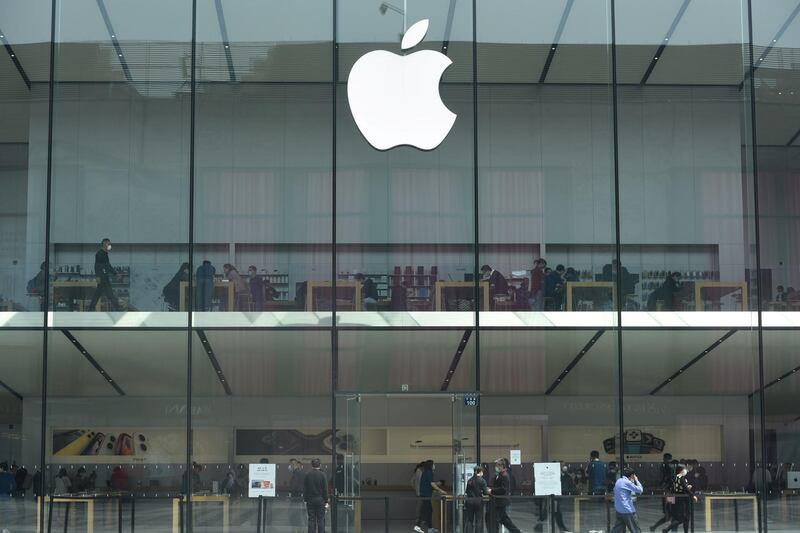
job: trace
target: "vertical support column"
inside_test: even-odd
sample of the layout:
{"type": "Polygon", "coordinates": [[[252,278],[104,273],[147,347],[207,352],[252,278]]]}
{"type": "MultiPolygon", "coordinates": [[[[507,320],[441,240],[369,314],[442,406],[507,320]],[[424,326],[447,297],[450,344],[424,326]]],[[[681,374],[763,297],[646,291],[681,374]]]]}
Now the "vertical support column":
{"type": "Polygon", "coordinates": [[[478,400],[475,410],[475,429],[476,463],[481,464],[481,404],[480,397],[481,383],[480,326],[481,290],[479,274],[480,256],[479,211],[478,125],[478,107],[477,48],[478,43],[477,34],[477,0],[472,0],[472,85],[473,107],[473,206],[474,228],[474,257],[473,274],[475,310],[475,390],[478,394],[478,400]]]}
{"type": "MultiPolygon", "coordinates": [[[[192,0],[191,22],[190,93],[189,182],[188,258],[190,273],[190,280],[194,280],[194,219],[195,175],[196,79],[196,54],[197,0],[192,0]]],[[[193,381],[192,338],[194,299],[193,283],[189,283],[187,306],[187,360],[186,437],[186,469],[184,473],[186,481],[186,509],[185,522],[188,532],[193,532],[193,517],[191,495],[193,488],[193,482],[191,473],[193,450],[192,419],[192,385],[193,381]]]]}
{"type": "MultiPolygon", "coordinates": [[[[40,448],[39,466],[41,473],[41,497],[48,493],[46,467],[47,411],[48,373],[48,319],[50,304],[49,297],[50,269],[50,240],[52,184],[53,152],[53,128],[55,73],[54,64],[55,60],[57,0],[51,0],[50,54],[49,56],[48,107],[47,154],[46,173],[45,228],[44,251],[44,258],[46,279],[42,303],[43,320],[42,325],[42,370],[40,448]]],[[[39,506],[38,529],[44,530],[45,505],[39,506]]],[[[52,500],[48,510],[52,511],[52,500]]],[[[50,520],[52,520],[52,512],[49,512],[50,520]]]]}
{"type": "Polygon", "coordinates": [[[752,0],[747,0],[748,58],[748,78],[750,97],[749,107],[750,115],[752,160],[753,190],[753,207],[755,246],[756,278],[757,332],[759,396],[759,413],[761,457],[761,485],[764,489],[764,493],[757,497],[757,511],[759,532],[768,530],[766,512],[767,492],[768,490],[767,473],[766,432],[765,424],[766,414],[764,392],[764,367],[762,315],[763,310],[762,295],[760,233],[758,145],[755,92],[755,74],[752,11],[752,0]]]}
{"type": "Polygon", "coordinates": [[[615,275],[615,284],[616,318],[618,377],[618,463],[621,468],[624,464],[624,384],[623,361],[622,320],[622,289],[623,283],[621,253],[621,230],[619,204],[620,200],[619,169],[618,114],[618,97],[617,76],[615,0],[610,0],[611,56],[612,121],[613,152],[612,150],[613,166],[614,193],[615,241],[615,257],[617,264],[617,271],[615,275]]]}

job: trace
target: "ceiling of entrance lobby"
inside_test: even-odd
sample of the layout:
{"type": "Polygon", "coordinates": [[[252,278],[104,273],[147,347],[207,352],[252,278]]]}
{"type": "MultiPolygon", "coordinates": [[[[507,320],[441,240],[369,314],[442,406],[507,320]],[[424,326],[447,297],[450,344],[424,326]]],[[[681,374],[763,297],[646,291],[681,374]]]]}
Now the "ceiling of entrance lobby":
{"type": "MultiPolygon", "coordinates": [[[[486,330],[480,332],[481,391],[487,395],[616,397],[618,391],[617,355],[618,343],[616,331],[571,330],[522,331],[486,330]]],[[[187,335],[186,331],[141,331],[77,330],[69,332],[99,367],[95,367],[63,331],[53,330],[48,335],[48,393],[53,397],[116,397],[120,395],[106,380],[110,376],[127,397],[180,397],[186,394],[187,335]]],[[[624,395],[660,397],[747,396],[758,388],[757,336],[752,330],[714,330],[690,331],[644,330],[622,332],[624,395]]],[[[474,390],[475,332],[467,338],[460,361],[455,356],[465,331],[437,330],[411,333],[404,331],[339,331],[339,391],[402,394],[402,384],[408,385],[408,393],[440,393],[450,368],[455,368],[447,393],[474,390]]],[[[328,331],[259,331],[209,330],[204,332],[219,370],[229,386],[231,397],[266,397],[329,396],[331,383],[331,337],[328,331]]],[[[800,392],[800,377],[791,371],[800,367],[800,356],[795,348],[800,340],[800,331],[772,330],[764,332],[764,372],[770,414],[791,413],[800,392]]],[[[42,333],[33,331],[0,331],[0,381],[23,398],[41,394],[42,333]]],[[[192,335],[192,392],[199,397],[228,397],[199,335],[192,335]]],[[[12,394],[0,387],[0,395],[12,394]]]]}

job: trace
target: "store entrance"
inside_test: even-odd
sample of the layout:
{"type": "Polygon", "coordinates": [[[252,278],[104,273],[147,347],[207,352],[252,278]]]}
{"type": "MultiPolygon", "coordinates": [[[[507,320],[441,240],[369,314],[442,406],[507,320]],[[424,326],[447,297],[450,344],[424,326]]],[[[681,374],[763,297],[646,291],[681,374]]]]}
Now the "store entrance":
{"type": "Polygon", "coordinates": [[[443,498],[434,490],[432,500],[433,514],[431,527],[445,531],[460,527],[460,513],[453,511],[452,494],[463,494],[463,485],[476,459],[475,408],[466,406],[465,394],[453,393],[431,394],[360,394],[344,395],[337,398],[337,422],[341,453],[338,485],[342,496],[339,521],[340,531],[356,533],[378,531],[383,532],[387,518],[391,529],[409,530],[415,525],[421,498],[417,497],[412,480],[415,465],[427,460],[434,461],[432,479],[450,496],[443,498]]]}

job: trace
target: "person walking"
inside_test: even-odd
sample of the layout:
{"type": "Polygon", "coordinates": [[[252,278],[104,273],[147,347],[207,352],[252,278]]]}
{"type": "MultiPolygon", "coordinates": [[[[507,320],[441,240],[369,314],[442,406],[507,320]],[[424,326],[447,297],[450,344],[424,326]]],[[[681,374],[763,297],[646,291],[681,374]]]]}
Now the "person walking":
{"type": "Polygon", "coordinates": [[[94,270],[97,284],[88,309],[90,311],[94,311],[98,302],[101,297],[105,296],[110,310],[115,311],[119,310],[119,304],[113,292],[111,284],[111,278],[116,273],[110,262],[108,253],[112,250],[112,245],[110,239],[104,238],[101,242],[100,249],[96,252],[94,270]]]}
{"type": "Polygon", "coordinates": [[[672,464],[672,455],[669,453],[665,453],[660,468],[660,480],[661,488],[664,494],[662,501],[662,509],[663,515],[655,524],[650,527],[650,531],[654,531],[663,524],[671,521],[671,506],[668,499],[671,489],[672,482],[675,476],[675,465],[672,464]]]}
{"type": "Polygon", "coordinates": [[[500,458],[495,461],[495,477],[492,485],[491,494],[494,501],[493,514],[490,533],[499,533],[501,524],[511,533],[520,533],[520,529],[513,523],[507,513],[507,510],[510,503],[511,487],[511,482],[508,473],[508,464],[505,458],[500,458]]]}
{"type": "Polygon", "coordinates": [[[325,515],[328,508],[328,484],[326,475],[321,470],[320,459],[316,458],[311,461],[312,470],[304,476],[304,484],[303,495],[306,506],[308,518],[308,533],[324,533],[325,527],[325,515]]]}
{"type": "Polygon", "coordinates": [[[685,465],[677,465],[676,474],[672,483],[671,492],[674,496],[675,500],[671,510],[671,520],[667,528],[662,531],[665,533],[673,530],[677,531],[677,527],[682,524],[684,533],[688,533],[692,511],[692,504],[698,500],[693,491],[693,486],[689,484],[686,478],[687,471],[685,465]]]}
{"type": "Polygon", "coordinates": [[[616,515],[616,522],[610,533],[624,533],[626,528],[633,533],[641,533],[636,510],[633,500],[633,496],[642,494],[643,488],[636,475],[635,470],[625,467],[621,476],[616,482],[614,488],[614,504],[616,515]]]}
{"type": "Polygon", "coordinates": [[[483,497],[489,495],[491,490],[484,478],[484,471],[482,467],[476,466],[472,477],[467,481],[465,493],[466,497],[464,511],[464,529],[465,533],[483,533],[484,510],[483,497]]]}

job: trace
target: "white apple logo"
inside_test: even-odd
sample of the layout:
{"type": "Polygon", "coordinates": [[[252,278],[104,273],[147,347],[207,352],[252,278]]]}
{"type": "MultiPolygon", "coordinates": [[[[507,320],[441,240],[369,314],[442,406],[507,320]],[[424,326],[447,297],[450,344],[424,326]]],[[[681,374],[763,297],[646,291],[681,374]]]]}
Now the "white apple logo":
{"type": "MultiPolygon", "coordinates": [[[[368,53],[359,58],[351,69],[348,80],[348,99],[351,111],[358,128],[369,143],[378,150],[387,150],[400,145],[408,145],[424,150],[432,150],[442,142],[453,126],[456,116],[442,102],[439,92],[439,82],[443,72],[453,63],[446,55],[432,50],[425,50],[402,56],[383,50],[377,50],[368,53]]],[[[424,39],[430,22],[425,18],[411,26],[402,38],[401,49],[406,50],[415,46],[424,39]]]]}

